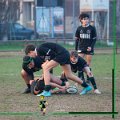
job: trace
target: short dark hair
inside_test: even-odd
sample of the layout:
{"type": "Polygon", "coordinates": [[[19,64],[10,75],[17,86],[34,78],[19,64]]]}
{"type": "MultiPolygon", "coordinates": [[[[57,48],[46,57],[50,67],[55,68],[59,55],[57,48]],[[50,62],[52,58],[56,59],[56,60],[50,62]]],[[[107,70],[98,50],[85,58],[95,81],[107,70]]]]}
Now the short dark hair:
{"type": "Polygon", "coordinates": [[[89,15],[85,13],[81,13],[83,14],[80,14],[79,19],[82,20],[84,18],[89,18],[89,15]]]}
{"type": "Polygon", "coordinates": [[[71,57],[76,57],[77,59],[78,55],[77,51],[71,51],[70,56],[71,57]]]}
{"type": "Polygon", "coordinates": [[[25,53],[27,56],[29,52],[30,54],[30,51],[34,51],[35,49],[35,45],[31,44],[27,44],[29,45],[26,45],[25,49],[25,53]]]}

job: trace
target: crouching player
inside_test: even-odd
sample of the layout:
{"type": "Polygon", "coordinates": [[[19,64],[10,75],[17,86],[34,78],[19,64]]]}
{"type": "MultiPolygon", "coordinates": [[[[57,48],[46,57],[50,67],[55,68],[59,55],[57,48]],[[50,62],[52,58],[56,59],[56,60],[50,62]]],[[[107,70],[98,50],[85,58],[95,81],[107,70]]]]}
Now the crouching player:
{"type": "Polygon", "coordinates": [[[27,87],[23,93],[27,94],[25,93],[31,93],[31,89],[30,86],[31,88],[30,84],[30,80],[34,80],[34,72],[39,71],[41,68],[42,70],[41,66],[43,62],[43,61],[40,57],[36,56],[38,57],[31,57],[27,55],[23,57],[22,69],[21,74],[21,75],[27,86],[27,87]]]}
{"type": "Polygon", "coordinates": [[[47,56],[51,57],[50,58],[48,62],[47,60],[43,65],[42,63],[43,74],[44,72],[45,89],[40,95],[43,95],[48,97],[52,95],[51,94],[50,89],[51,89],[50,82],[51,77],[50,74],[50,70],[53,68],[57,67],[59,65],[61,66],[67,78],[75,82],[76,82],[83,87],[84,87],[84,88],[80,94],[81,95],[83,95],[87,93],[87,92],[92,90],[92,87],[84,82],[78,77],[73,74],[72,73],[70,65],[70,55],[68,51],[63,47],[58,44],[54,43],[44,43],[42,44],[36,48],[37,57],[38,56],[43,56],[45,58],[47,56]]]}
{"type": "MultiPolygon", "coordinates": [[[[90,70],[89,66],[88,66],[86,61],[81,57],[79,57],[77,52],[76,51],[72,51],[70,55],[70,59],[71,63],[70,63],[72,71],[75,72],[79,71],[77,72],[79,73],[84,72],[88,75],[88,79],[91,83],[94,89],[94,93],[98,94],[102,94],[101,93],[97,88],[97,86],[95,80],[95,79],[91,71],[90,70]]],[[[79,74],[78,75],[79,77],[79,74]]]]}
{"type": "MultiPolygon", "coordinates": [[[[21,74],[24,80],[28,82],[30,87],[26,89],[28,90],[29,88],[29,92],[27,91],[27,93],[32,92],[32,93],[37,94],[43,92],[45,85],[44,81],[43,76],[40,78],[36,80],[33,79],[35,79],[34,76],[34,72],[35,72],[41,69],[41,66],[43,63],[42,59],[38,57],[33,57],[35,58],[28,56],[24,56],[23,61],[23,71],[22,69],[21,74]]],[[[53,89],[54,88],[56,88],[54,87],[60,88],[51,92],[53,93],[58,92],[65,92],[67,88],[68,85],[69,87],[69,84],[66,78],[61,77],[59,80],[59,78],[54,76],[51,73],[51,77],[50,84],[53,89]]]]}

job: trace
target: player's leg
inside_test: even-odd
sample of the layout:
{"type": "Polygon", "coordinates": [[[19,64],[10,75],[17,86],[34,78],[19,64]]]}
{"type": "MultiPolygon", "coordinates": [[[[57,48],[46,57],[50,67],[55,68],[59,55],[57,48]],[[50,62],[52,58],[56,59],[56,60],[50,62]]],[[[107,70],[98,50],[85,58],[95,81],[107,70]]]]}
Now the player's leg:
{"type": "Polygon", "coordinates": [[[30,89],[30,80],[33,80],[34,78],[33,74],[31,74],[31,75],[26,72],[26,71],[22,69],[21,74],[21,75],[27,86],[27,87],[23,93],[30,93],[31,92],[30,89]]]}
{"type": "Polygon", "coordinates": [[[89,67],[91,65],[92,57],[92,55],[86,55],[86,61],[89,67]]]}
{"type": "MultiPolygon", "coordinates": [[[[89,67],[91,72],[90,64],[91,65],[92,58],[93,52],[87,52],[89,53],[85,55],[87,64],[89,67]]],[[[89,76],[87,74],[87,83],[91,82],[89,80],[89,76]]]]}
{"type": "Polygon", "coordinates": [[[89,91],[92,90],[91,86],[88,85],[84,82],[78,77],[73,74],[72,73],[71,68],[69,64],[66,64],[62,66],[62,68],[67,78],[73,81],[78,83],[79,84],[83,87],[84,87],[83,91],[80,93],[81,95],[85,94],[89,91]]]}
{"type": "Polygon", "coordinates": [[[51,73],[51,80],[50,81],[59,85],[62,85],[62,80],[61,82],[60,78],[57,77],[52,75],[51,73]]]}
{"type": "Polygon", "coordinates": [[[83,53],[78,52],[78,56],[79,56],[83,58],[85,57],[85,54],[83,53]]]}
{"type": "Polygon", "coordinates": [[[78,77],[83,81],[85,81],[84,74],[84,72],[82,71],[78,71],[78,77]]]}
{"type": "Polygon", "coordinates": [[[45,96],[51,96],[51,91],[50,93],[51,87],[50,83],[51,77],[50,70],[55,67],[59,65],[60,64],[53,60],[49,60],[51,61],[46,61],[48,62],[44,63],[44,65],[42,65],[44,78],[45,86],[45,90],[39,95],[38,96],[42,95],[45,96]]]}
{"type": "MultiPolygon", "coordinates": [[[[79,77],[84,81],[85,81],[84,74],[82,71],[78,71],[78,77],[79,77]]],[[[78,53],[78,57],[79,56],[83,58],[85,57],[85,54],[83,53],[78,53]]]]}
{"type": "Polygon", "coordinates": [[[89,67],[85,67],[84,70],[88,77],[88,79],[91,83],[94,89],[94,93],[98,94],[102,94],[101,93],[97,88],[96,82],[94,77],[89,67]]]}

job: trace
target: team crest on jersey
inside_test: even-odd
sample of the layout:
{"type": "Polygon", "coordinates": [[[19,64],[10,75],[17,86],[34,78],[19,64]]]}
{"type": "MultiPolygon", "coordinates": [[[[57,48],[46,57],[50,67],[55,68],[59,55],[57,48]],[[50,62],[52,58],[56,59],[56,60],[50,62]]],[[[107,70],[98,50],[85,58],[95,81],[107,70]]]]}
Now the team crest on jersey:
{"type": "Polygon", "coordinates": [[[87,30],[87,34],[90,34],[92,32],[89,30],[87,30]]]}
{"type": "Polygon", "coordinates": [[[83,32],[83,30],[81,30],[80,33],[81,35],[83,32]]]}

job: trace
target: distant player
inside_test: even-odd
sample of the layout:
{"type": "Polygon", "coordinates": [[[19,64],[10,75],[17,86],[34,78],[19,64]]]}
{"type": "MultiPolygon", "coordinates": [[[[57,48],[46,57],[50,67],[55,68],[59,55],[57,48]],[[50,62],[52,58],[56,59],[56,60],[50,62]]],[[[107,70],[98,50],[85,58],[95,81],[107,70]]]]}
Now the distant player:
{"type": "Polygon", "coordinates": [[[88,79],[91,83],[94,89],[94,93],[98,94],[102,94],[101,93],[97,88],[97,86],[95,80],[95,79],[91,71],[90,70],[89,65],[88,67],[87,62],[81,57],[77,55],[79,54],[75,51],[72,51],[70,55],[71,67],[72,71],[76,73],[77,71],[78,73],[78,77],[81,77],[80,73],[83,72],[87,73],[85,74],[88,75],[88,79]]]}
{"type": "Polygon", "coordinates": [[[94,55],[94,46],[96,42],[96,35],[97,37],[96,32],[95,26],[90,25],[89,15],[85,13],[81,13],[83,14],[80,14],[79,18],[81,23],[81,26],[78,27],[75,34],[75,39],[76,37],[75,44],[75,50],[79,53],[77,54],[83,58],[86,57],[87,64],[90,66],[92,58],[92,55],[94,55]]]}

